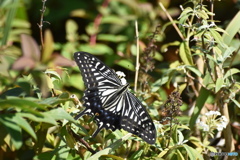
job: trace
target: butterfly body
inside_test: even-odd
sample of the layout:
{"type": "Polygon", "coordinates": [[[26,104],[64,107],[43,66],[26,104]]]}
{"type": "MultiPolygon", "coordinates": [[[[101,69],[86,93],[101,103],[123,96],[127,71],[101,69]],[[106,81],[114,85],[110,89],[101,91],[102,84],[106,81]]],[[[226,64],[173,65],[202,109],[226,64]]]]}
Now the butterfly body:
{"type": "Polygon", "coordinates": [[[76,119],[80,118],[82,115],[87,114],[94,117],[94,120],[97,122],[98,128],[93,134],[93,137],[97,135],[100,130],[104,128],[109,129],[113,131],[117,129],[123,129],[132,133],[140,137],[147,142],[151,144],[155,143],[156,130],[152,121],[146,110],[139,100],[131,93],[128,90],[129,84],[124,82],[117,76],[116,72],[111,69],[98,59],[92,55],[86,52],[76,52],[74,55],[75,60],[80,69],[86,89],[83,98],[85,108],[86,109],[79,114],[74,118],[76,119]]]}

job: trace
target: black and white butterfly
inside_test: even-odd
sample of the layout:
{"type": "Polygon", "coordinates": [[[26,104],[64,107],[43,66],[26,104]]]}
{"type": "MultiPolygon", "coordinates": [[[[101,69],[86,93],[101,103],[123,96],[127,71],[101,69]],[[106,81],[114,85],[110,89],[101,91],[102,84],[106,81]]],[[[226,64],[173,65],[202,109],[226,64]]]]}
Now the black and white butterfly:
{"type": "Polygon", "coordinates": [[[93,134],[92,137],[96,136],[100,130],[104,128],[109,129],[113,131],[117,129],[123,129],[142,138],[144,140],[150,144],[154,144],[156,139],[156,130],[152,120],[146,110],[142,104],[133,94],[128,91],[129,84],[120,79],[116,73],[102,62],[94,56],[86,52],[75,52],[74,55],[75,60],[80,69],[86,89],[83,98],[85,109],[74,118],[77,119],[86,114],[93,116],[95,121],[97,122],[98,128],[93,134]]]}

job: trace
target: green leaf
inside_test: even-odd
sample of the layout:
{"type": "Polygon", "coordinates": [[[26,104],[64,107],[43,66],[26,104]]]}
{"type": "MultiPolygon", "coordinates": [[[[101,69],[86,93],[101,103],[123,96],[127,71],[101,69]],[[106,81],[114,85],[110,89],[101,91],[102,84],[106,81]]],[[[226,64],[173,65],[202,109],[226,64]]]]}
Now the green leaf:
{"type": "Polygon", "coordinates": [[[0,101],[0,108],[3,109],[12,108],[14,107],[20,109],[24,111],[29,112],[33,114],[41,116],[41,113],[38,111],[36,111],[36,108],[43,110],[44,109],[45,111],[45,108],[40,105],[39,104],[32,101],[30,101],[25,99],[15,98],[11,98],[13,99],[1,100],[0,101]]]}
{"type": "Polygon", "coordinates": [[[28,133],[36,140],[37,140],[37,137],[34,131],[27,121],[23,118],[22,117],[20,114],[16,113],[12,118],[12,120],[16,123],[28,133]]]}
{"type": "Polygon", "coordinates": [[[190,15],[193,11],[194,10],[190,7],[188,7],[184,9],[179,17],[180,20],[183,16],[190,15]]]}
{"type": "Polygon", "coordinates": [[[180,44],[180,42],[179,41],[175,41],[173,42],[172,42],[162,45],[161,50],[161,52],[167,52],[168,51],[168,47],[173,46],[179,46],[180,44]]]}
{"type": "Polygon", "coordinates": [[[189,146],[184,144],[183,146],[187,152],[188,156],[189,156],[190,160],[197,160],[195,159],[200,160],[204,160],[202,155],[195,149],[189,146]]]}
{"type": "Polygon", "coordinates": [[[192,113],[191,118],[189,124],[190,128],[193,129],[193,128],[196,123],[196,121],[201,111],[201,110],[205,103],[207,99],[210,94],[210,91],[205,89],[203,86],[200,90],[199,96],[198,97],[196,101],[196,105],[194,109],[193,114],[192,113]]]}
{"type": "Polygon", "coordinates": [[[118,35],[104,34],[99,34],[97,37],[97,39],[101,41],[116,42],[127,41],[128,37],[123,35],[118,35]]]}
{"type": "Polygon", "coordinates": [[[231,98],[231,99],[235,104],[239,109],[240,107],[240,103],[236,100],[231,98]]]}
{"type": "Polygon", "coordinates": [[[45,74],[51,74],[49,75],[57,77],[57,79],[61,80],[61,76],[54,70],[47,69],[45,72],[45,74]]]}
{"type": "Polygon", "coordinates": [[[109,15],[108,16],[104,16],[102,19],[101,24],[108,23],[108,24],[112,24],[123,25],[123,26],[127,25],[127,21],[123,18],[122,17],[120,21],[119,16],[109,15]]]}
{"type": "Polygon", "coordinates": [[[239,32],[240,28],[239,21],[240,23],[240,11],[238,11],[238,12],[228,25],[225,31],[227,32],[223,34],[222,37],[223,41],[226,45],[230,45],[231,42],[236,34],[239,32]]]}
{"type": "Polygon", "coordinates": [[[224,79],[225,79],[229,77],[230,76],[234,76],[232,75],[236,74],[240,72],[240,70],[236,68],[232,68],[228,70],[224,76],[223,80],[224,79]]]}
{"type": "Polygon", "coordinates": [[[49,61],[51,57],[54,50],[54,42],[52,34],[50,30],[48,28],[44,33],[44,43],[43,52],[41,58],[43,62],[45,62],[49,61]]]}
{"type": "Polygon", "coordinates": [[[210,17],[207,15],[207,13],[203,10],[199,10],[197,13],[197,14],[199,18],[202,18],[206,20],[210,17]]]}
{"type": "Polygon", "coordinates": [[[2,46],[6,44],[8,39],[9,34],[11,30],[12,23],[14,22],[15,12],[16,14],[17,7],[15,7],[19,2],[19,0],[14,0],[10,2],[11,4],[11,6],[8,12],[9,13],[4,16],[7,16],[3,18],[5,18],[5,22],[4,27],[0,30],[4,30],[0,33],[3,34],[2,36],[1,34],[0,46],[2,46]]]}
{"type": "Polygon", "coordinates": [[[202,77],[202,73],[195,67],[186,65],[186,68],[190,70],[194,73],[199,77],[202,77]]]}
{"type": "Polygon", "coordinates": [[[134,71],[135,71],[134,65],[133,65],[131,61],[127,60],[121,60],[117,62],[118,65],[123,67],[129,70],[134,71]]]}
{"type": "Polygon", "coordinates": [[[56,120],[61,120],[65,119],[70,121],[75,122],[74,118],[63,109],[61,108],[55,108],[57,109],[53,109],[49,111],[44,113],[44,115],[48,115],[56,120]]]}
{"type": "Polygon", "coordinates": [[[211,34],[214,38],[216,42],[220,45],[221,45],[221,47],[225,48],[226,46],[223,41],[221,35],[216,31],[214,30],[216,29],[211,28],[207,29],[209,30],[211,34]]]}
{"type": "Polygon", "coordinates": [[[33,121],[38,122],[43,122],[54,125],[57,125],[57,122],[51,117],[47,114],[43,113],[42,112],[42,116],[36,116],[32,114],[26,113],[18,113],[18,115],[20,115],[22,117],[28,118],[33,121]]]}
{"type": "Polygon", "coordinates": [[[91,53],[91,54],[96,55],[102,55],[106,54],[109,55],[113,54],[113,52],[112,48],[107,45],[103,44],[98,44],[100,43],[93,45],[86,44],[82,44],[79,46],[79,50],[80,50],[91,53]]]}
{"type": "Polygon", "coordinates": [[[132,134],[129,133],[127,134],[120,139],[113,143],[111,145],[104,149],[98,152],[89,158],[87,159],[90,160],[95,160],[100,158],[98,157],[101,157],[103,155],[107,155],[111,153],[111,152],[115,150],[120,146],[121,146],[123,142],[127,140],[132,134]]]}
{"type": "MultiPolygon", "coordinates": [[[[18,125],[18,124],[13,121],[12,118],[15,115],[11,114],[6,114],[4,115],[0,115],[0,122],[5,128],[10,135],[11,137],[11,139],[10,139],[12,143],[17,150],[22,146],[22,133],[21,129],[18,125]]],[[[11,144],[7,144],[10,146],[11,146],[11,144]]]]}
{"type": "Polygon", "coordinates": [[[144,150],[142,149],[140,150],[139,150],[133,153],[131,157],[129,158],[135,160],[137,159],[140,159],[141,155],[142,155],[144,150]]]}
{"type": "Polygon", "coordinates": [[[184,64],[189,65],[193,65],[193,62],[190,49],[188,44],[187,42],[183,42],[180,44],[180,48],[179,52],[181,59],[182,60],[184,64]]]}
{"type": "Polygon", "coordinates": [[[80,72],[78,75],[74,74],[75,75],[71,75],[69,79],[67,79],[67,85],[73,87],[77,88],[78,89],[83,91],[85,87],[84,84],[84,83],[80,74],[80,72]]]}
{"type": "Polygon", "coordinates": [[[233,53],[236,49],[235,47],[226,47],[225,51],[223,53],[223,58],[224,62],[227,58],[230,58],[233,53]]]}
{"type": "Polygon", "coordinates": [[[217,78],[215,89],[215,93],[216,93],[222,88],[224,83],[224,79],[222,78],[217,78]]]}

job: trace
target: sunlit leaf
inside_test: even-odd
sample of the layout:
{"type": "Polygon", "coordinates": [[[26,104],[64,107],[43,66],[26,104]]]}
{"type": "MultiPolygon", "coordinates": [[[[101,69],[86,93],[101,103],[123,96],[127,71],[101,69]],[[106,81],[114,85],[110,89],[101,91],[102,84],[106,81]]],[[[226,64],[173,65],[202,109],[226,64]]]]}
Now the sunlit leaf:
{"type": "Polygon", "coordinates": [[[45,115],[48,115],[56,120],[61,120],[65,119],[73,122],[75,121],[74,118],[63,109],[61,108],[55,108],[57,109],[53,109],[47,112],[42,113],[45,115]]]}
{"type": "Polygon", "coordinates": [[[111,145],[100,151],[95,154],[89,158],[87,159],[90,160],[95,160],[102,156],[102,155],[106,155],[110,153],[120,146],[123,142],[127,140],[131,135],[129,132],[128,134],[123,137],[115,142],[111,144],[111,145]]]}
{"type": "Polygon", "coordinates": [[[122,35],[118,35],[104,34],[99,34],[97,37],[98,40],[112,42],[118,42],[125,41],[129,38],[126,36],[122,35]]]}
{"type": "Polygon", "coordinates": [[[218,78],[216,82],[215,90],[215,94],[216,93],[222,88],[224,83],[224,79],[222,78],[218,78]]]}
{"type": "Polygon", "coordinates": [[[238,11],[238,12],[228,25],[226,29],[226,33],[223,34],[222,38],[225,44],[228,45],[230,44],[236,34],[239,32],[240,28],[239,21],[240,23],[240,11],[238,11]]]}
{"type": "Polygon", "coordinates": [[[46,30],[44,33],[44,44],[43,48],[42,61],[45,62],[49,61],[54,49],[54,43],[52,34],[50,30],[46,30]]]}
{"type": "Polygon", "coordinates": [[[236,68],[232,68],[228,70],[224,76],[223,80],[224,79],[225,79],[229,77],[229,76],[233,76],[235,74],[240,73],[240,70],[236,68]]]}
{"type": "Polygon", "coordinates": [[[202,155],[195,149],[187,145],[183,144],[183,146],[187,152],[187,156],[188,155],[190,160],[196,160],[196,159],[200,160],[204,160],[202,155]]]}
{"type": "Polygon", "coordinates": [[[118,65],[123,67],[129,70],[134,71],[135,70],[134,66],[131,61],[125,60],[121,60],[117,62],[118,65]]]}
{"type": "Polygon", "coordinates": [[[99,43],[95,45],[83,44],[79,46],[79,50],[80,50],[91,53],[94,55],[102,55],[106,54],[110,55],[114,53],[113,52],[112,48],[107,45],[103,44],[99,44],[99,43]]]}
{"type": "Polygon", "coordinates": [[[180,54],[181,60],[182,60],[184,64],[189,65],[193,65],[193,62],[191,52],[189,46],[187,42],[182,42],[180,45],[179,56],[180,54]]]}
{"type": "Polygon", "coordinates": [[[192,66],[186,66],[186,68],[187,68],[197,75],[198,77],[202,77],[202,73],[196,68],[192,66]]]}

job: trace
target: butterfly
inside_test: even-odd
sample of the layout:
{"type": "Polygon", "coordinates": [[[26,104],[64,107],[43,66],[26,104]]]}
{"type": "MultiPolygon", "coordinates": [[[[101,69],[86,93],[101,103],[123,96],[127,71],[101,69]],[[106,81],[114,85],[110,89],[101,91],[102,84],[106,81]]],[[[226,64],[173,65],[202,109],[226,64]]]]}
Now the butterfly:
{"type": "Polygon", "coordinates": [[[86,90],[84,91],[83,102],[83,106],[86,108],[74,118],[77,120],[82,116],[86,114],[92,116],[96,122],[98,127],[93,134],[92,137],[95,137],[99,132],[103,128],[107,129],[111,129],[113,132],[117,129],[123,129],[133,134],[138,136],[148,143],[150,144],[154,144],[156,140],[156,130],[152,120],[148,113],[140,101],[128,90],[129,84],[124,81],[121,76],[123,76],[122,72],[117,73],[106,65],[96,57],[89,53],[81,51],[74,53],[74,58],[81,72],[82,77],[85,85],[86,90]],[[120,77],[116,74],[120,74],[120,77]]]}

